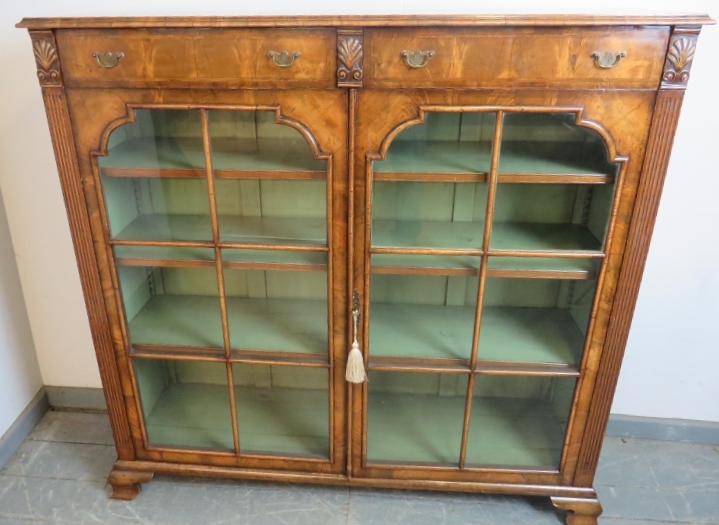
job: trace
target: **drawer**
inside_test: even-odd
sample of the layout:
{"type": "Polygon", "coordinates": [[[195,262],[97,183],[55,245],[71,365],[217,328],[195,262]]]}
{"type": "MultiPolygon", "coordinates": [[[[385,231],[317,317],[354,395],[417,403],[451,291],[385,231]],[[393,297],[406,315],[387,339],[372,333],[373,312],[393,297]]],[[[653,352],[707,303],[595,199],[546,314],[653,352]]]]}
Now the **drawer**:
{"type": "Polygon", "coordinates": [[[365,85],[369,87],[480,87],[555,86],[641,88],[658,88],[669,36],[669,27],[609,27],[604,28],[522,28],[478,29],[461,28],[453,29],[371,29],[366,31],[365,85]],[[608,51],[625,53],[616,66],[607,68],[600,67],[591,55],[596,52],[603,54],[608,51]],[[434,52],[422,67],[411,68],[402,54],[406,52],[434,52]]]}
{"type": "Polygon", "coordinates": [[[336,52],[336,35],[333,29],[300,29],[221,29],[81,30],[57,30],[57,40],[62,70],[66,84],[70,86],[93,87],[190,87],[314,87],[327,88],[335,86],[336,52]],[[102,67],[94,53],[123,53],[122,58],[112,67],[102,67]],[[278,62],[286,67],[278,66],[268,54],[284,52],[291,54],[300,53],[288,67],[281,56],[275,55],[278,62]]]}

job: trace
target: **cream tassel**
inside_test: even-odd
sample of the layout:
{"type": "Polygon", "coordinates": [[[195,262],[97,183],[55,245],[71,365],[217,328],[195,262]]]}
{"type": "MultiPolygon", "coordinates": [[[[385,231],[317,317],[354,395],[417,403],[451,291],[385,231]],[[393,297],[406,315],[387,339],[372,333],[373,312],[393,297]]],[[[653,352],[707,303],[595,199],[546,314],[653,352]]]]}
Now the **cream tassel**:
{"type": "Polygon", "coordinates": [[[359,294],[356,289],[353,294],[353,311],[352,311],[354,323],[354,339],[348,357],[346,372],[346,381],[358,384],[364,382],[367,378],[364,366],[364,359],[357,340],[358,322],[360,313],[359,304],[359,294]]]}

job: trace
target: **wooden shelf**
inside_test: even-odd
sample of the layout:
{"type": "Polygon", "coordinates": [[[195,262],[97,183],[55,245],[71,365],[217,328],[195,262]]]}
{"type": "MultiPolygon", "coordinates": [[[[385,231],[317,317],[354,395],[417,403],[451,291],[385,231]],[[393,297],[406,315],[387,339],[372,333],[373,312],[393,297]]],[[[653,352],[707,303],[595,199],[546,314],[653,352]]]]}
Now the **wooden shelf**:
{"type": "Polygon", "coordinates": [[[124,266],[169,267],[179,266],[184,267],[215,267],[214,249],[209,248],[145,246],[114,246],[114,253],[117,264],[124,266]]]}
{"type": "MultiPolygon", "coordinates": [[[[376,392],[370,392],[368,406],[367,461],[371,464],[434,464],[457,467],[459,460],[465,397],[376,392]]],[[[563,424],[554,413],[550,404],[541,400],[474,397],[470,422],[467,465],[526,468],[537,467],[558,469],[559,457],[563,443],[563,424]]],[[[370,386],[373,380],[370,375],[370,386]]]]}
{"type": "Polygon", "coordinates": [[[600,260],[593,258],[561,258],[539,257],[503,257],[490,255],[488,261],[487,276],[498,278],[502,277],[517,278],[542,278],[565,279],[594,279],[598,275],[600,260]]]}
{"type": "Polygon", "coordinates": [[[209,215],[179,215],[141,214],[118,234],[112,240],[168,241],[191,241],[212,242],[212,230],[211,219],[209,215]]]}
{"type": "MultiPolygon", "coordinates": [[[[382,253],[392,252],[391,248],[397,248],[398,254],[408,249],[421,248],[451,249],[464,252],[471,251],[480,255],[485,224],[478,222],[419,221],[400,221],[379,220],[373,221],[372,234],[372,248],[383,248],[382,253]]],[[[585,226],[573,224],[518,223],[495,223],[492,228],[490,249],[496,251],[508,250],[517,251],[545,251],[600,252],[602,245],[585,226]]]]}
{"type": "Polygon", "coordinates": [[[224,268],[233,269],[242,269],[308,271],[327,271],[328,252],[265,250],[233,249],[223,249],[222,254],[224,268]]]}
{"type": "Polygon", "coordinates": [[[298,245],[327,246],[327,222],[325,218],[271,217],[246,217],[222,215],[219,217],[220,239],[223,244],[237,243],[241,244],[298,245]]]}
{"type": "MultiPolygon", "coordinates": [[[[499,175],[523,175],[554,176],[560,180],[564,178],[568,180],[575,178],[580,180],[585,177],[593,182],[606,183],[614,180],[612,167],[594,155],[587,155],[580,148],[568,146],[565,141],[533,141],[529,142],[503,141],[501,147],[499,158],[498,171],[499,175]]],[[[515,182],[525,182],[523,179],[515,182]]]]}
{"type": "MultiPolygon", "coordinates": [[[[439,360],[433,367],[443,368],[447,365],[440,360],[468,361],[471,355],[475,312],[475,306],[441,306],[373,303],[370,308],[370,333],[369,352],[370,358],[396,358],[394,367],[427,367],[427,360],[439,360]]],[[[482,361],[502,362],[529,365],[536,372],[540,372],[543,364],[554,368],[558,365],[576,366],[580,358],[584,342],[584,338],[568,312],[560,309],[533,308],[484,307],[480,330],[478,358],[482,361]]],[[[392,362],[371,361],[371,365],[384,368],[392,368],[392,362]]]]}
{"type": "MultiPolygon", "coordinates": [[[[212,158],[215,175],[220,178],[277,178],[305,180],[310,179],[324,179],[326,175],[326,161],[315,160],[306,141],[282,139],[273,140],[222,139],[214,138],[212,142],[212,158]]],[[[108,156],[100,159],[101,175],[111,177],[149,177],[206,178],[204,151],[201,138],[177,138],[145,137],[126,140],[110,149],[108,156]]]]}
{"type": "Polygon", "coordinates": [[[404,274],[427,275],[470,276],[477,276],[482,257],[476,256],[428,255],[392,254],[376,253],[371,255],[371,272],[375,274],[404,274]]]}
{"type": "MultiPolygon", "coordinates": [[[[328,254],[325,252],[286,251],[271,250],[227,249],[222,251],[223,266],[228,269],[268,270],[289,271],[326,271],[328,254]]],[[[117,264],[125,266],[162,267],[215,267],[215,260],[214,249],[208,248],[164,247],[150,246],[116,246],[114,250],[117,264]]]]}
{"type": "MultiPolygon", "coordinates": [[[[373,165],[373,181],[418,181],[471,183],[487,181],[491,158],[491,145],[486,143],[439,141],[397,141],[392,144],[384,161],[375,161],[373,165]]],[[[504,142],[501,146],[498,169],[498,183],[546,183],[599,184],[613,183],[615,179],[612,168],[601,162],[593,162],[585,156],[571,154],[572,150],[561,142],[504,142]]]]}
{"type": "MultiPolygon", "coordinates": [[[[294,456],[327,458],[329,454],[328,430],[329,426],[327,391],[271,387],[267,388],[236,386],[235,393],[242,454],[263,453],[294,456]]],[[[145,420],[152,447],[184,447],[226,450],[234,450],[228,388],[222,385],[177,383],[169,385],[161,395],[145,420]]]]}
{"type": "MultiPolygon", "coordinates": [[[[322,246],[326,252],[326,219],[283,217],[245,217],[221,215],[219,219],[221,245],[241,244],[278,246],[289,245],[300,247],[306,244],[312,251],[322,246]]],[[[210,216],[201,215],[170,215],[144,214],[139,216],[117,235],[112,239],[120,241],[185,241],[212,242],[212,229],[210,216]]]]}
{"type": "Polygon", "coordinates": [[[414,358],[447,359],[468,360],[471,353],[475,311],[475,306],[445,306],[372,303],[370,307],[370,335],[369,348],[370,356],[414,358]]]}
{"type": "Polygon", "coordinates": [[[408,141],[398,140],[391,144],[385,160],[373,162],[374,180],[427,180],[422,176],[452,174],[468,180],[473,178],[475,182],[485,180],[490,168],[491,154],[491,145],[487,143],[443,141],[408,141]],[[410,176],[415,178],[407,178],[408,174],[415,174],[410,176]]]}
{"type": "Polygon", "coordinates": [[[484,233],[484,224],[480,222],[408,221],[375,220],[372,227],[372,247],[414,248],[440,248],[444,249],[469,250],[481,253],[482,241],[484,233]]]}
{"type": "Polygon", "coordinates": [[[602,244],[585,226],[574,224],[520,223],[494,223],[492,227],[492,233],[490,241],[490,252],[504,250],[533,251],[601,252],[602,244]]]}
{"type": "MultiPolygon", "coordinates": [[[[328,355],[328,314],[326,302],[294,299],[256,299],[227,297],[228,318],[232,348],[239,350],[261,350],[328,355]]],[[[219,298],[202,296],[156,295],[151,298],[129,324],[132,344],[160,347],[194,347],[203,349],[224,347],[222,332],[219,298]]]]}
{"type": "Polygon", "coordinates": [[[328,355],[328,306],[326,301],[293,299],[258,299],[227,297],[227,305],[232,349],[245,350],[271,350],[279,352],[288,352],[307,353],[328,355]]]}
{"type": "MultiPolygon", "coordinates": [[[[488,260],[487,277],[523,278],[580,279],[592,279],[597,277],[599,265],[597,259],[530,257],[501,257],[491,256],[488,260]]],[[[475,256],[428,255],[374,253],[371,257],[371,273],[376,274],[415,275],[434,275],[476,277],[479,272],[481,257],[475,256]]]]}
{"type": "Polygon", "coordinates": [[[584,344],[584,337],[567,310],[544,308],[484,307],[482,315],[478,356],[478,360],[518,363],[529,363],[559,365],[578,365],[584,344]]]}
{"type": "Polygon", "coordinates": [[[250,140],[211,138],[213,168],[217,177],[224,178],[277,178],[301,180],[326,178],[327,161],[317,160],[313,157],[309,144],[304,139],[290,140],[286,138],[250,140]]]}

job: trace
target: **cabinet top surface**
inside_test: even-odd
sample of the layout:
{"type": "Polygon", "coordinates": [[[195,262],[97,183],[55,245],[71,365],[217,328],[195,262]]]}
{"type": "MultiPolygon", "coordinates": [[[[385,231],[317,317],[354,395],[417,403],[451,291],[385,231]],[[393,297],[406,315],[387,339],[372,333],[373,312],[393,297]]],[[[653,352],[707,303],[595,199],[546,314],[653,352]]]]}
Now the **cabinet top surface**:
{"type": "Polygon", "coordinates": [[[685,15],[588,15],[389,15],[343,16],[270,16],[224,17],[220,16],[204,17],[99,17],[59,18],[25,18],[18,23],[16,27],[38,30],[43,29],[59,29],[90,28],[105,29],[128,28],[200,28],[281,27],[324,26],[328,27],[381,26],[500,26],[610,26],[633,25],[713,25],[715,21],[705,14],[687,14],[685,15]]]}

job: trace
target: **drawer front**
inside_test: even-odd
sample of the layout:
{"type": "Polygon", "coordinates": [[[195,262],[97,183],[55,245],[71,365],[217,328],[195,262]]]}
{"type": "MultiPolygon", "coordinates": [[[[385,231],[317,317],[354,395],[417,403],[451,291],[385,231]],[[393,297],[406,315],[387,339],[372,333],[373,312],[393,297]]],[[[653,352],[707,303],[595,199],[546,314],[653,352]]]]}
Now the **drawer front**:
{"type": "Polygon", "coordinates": [[[617,28],[564,28],[450,29],[372,29],[366,31],[365,85],[369,87],[455,87],[554,86],[644,88],[658,88],[669,36],[667,27],[617,28]],[[596,53],[625,53],[614,67],[600,67],[592,56],[596,53]],[[424,52],[416,58],[415,68],[408,64],[403,52],[424,52]]]}
{"type": "Polygon", "coordinates": [[[66,84],[75,87],[158,87],[312,87],[329,88],[335,85],[336,54],[335,47],[336,37],[333,29],[221,29],[131,30],[58,30],[57,39],[62,70],[66,84]],[[123,53],[118,61],[115,53],[123,53]]]}

